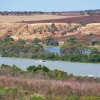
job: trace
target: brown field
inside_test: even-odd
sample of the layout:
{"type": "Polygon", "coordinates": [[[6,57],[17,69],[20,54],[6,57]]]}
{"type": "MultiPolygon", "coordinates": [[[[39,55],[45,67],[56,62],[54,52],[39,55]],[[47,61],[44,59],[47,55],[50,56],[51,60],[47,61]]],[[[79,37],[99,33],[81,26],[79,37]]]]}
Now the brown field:
{"type": "Polygon", "coordinates": [[[31,21],[42,20],[48,20],[55,19],[66,18],[70,16],[66,16],[54,15],[35,15],[21,16],[17,16],[11,15],[13,16],[0,16],[0,22],[18,22],[23,20],[25,21],[29,21],[33,20],[31,21]]]}
{"type": "Polygon", "coordinates": [[[34,20],[36,21],[32,20],[26,21],[23,23],[30,23],[28,24],[37,23],[68,23],[66,22],[71,21],[73,23],[86,22],[91,22],[100,23],[100,16],[75,16],[77,17],[73,16],[75,17],[70,16],[68,17],[67,15],[67,18],[51,19],[47,20],[46,19],[44,20],[34,20]]]}
{"type": "Polygon", "coordinates": [[[63,36],[59,37],[55,37],[56,40],[60,42],[65,41],[71,37],[75,37],[80,40],[92,40],[93,41],[100,40],[100,33],[99,35],[89,36],[85,34],[80,35],[78,34],[73,34],[71,35],[63,36]]]}
{"type": "Polygon", "coordinates": [[[25,15],[21,16],[23,15],[16,16],[12,15],[11,17],[11,15],[7,16],[1,16],[0,14],[0,22],[16,22],[27,21],[25,22],[30,21],[28,22],[33,21],[39,21],[43,20],[42,23],[45,23],[45,20],[52,20],[59,19],[57,20],[61,19],[66,18],[72,17],[70,18],[77,17],[83,17],[80,15],[76,16],[76,15],[71,16],[73,15],[70,16],[66,15],[67,16],[59,15],[39,15],[35,14],[37,15],[27,15],[23,16],[25,15]]]}

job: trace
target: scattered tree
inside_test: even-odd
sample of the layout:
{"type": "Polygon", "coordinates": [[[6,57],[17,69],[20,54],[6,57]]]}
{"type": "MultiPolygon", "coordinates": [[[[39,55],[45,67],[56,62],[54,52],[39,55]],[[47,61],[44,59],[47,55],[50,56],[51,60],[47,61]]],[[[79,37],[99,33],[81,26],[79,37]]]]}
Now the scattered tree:
{"type": "Polygon", "coordinates": [[[18,41],[22,44],[26,44],[25,40],[22,40],[22,39],[18,41]]]}
{"type": "Polygon", "coordinates": [[[8,35],[4,37],[4,42],[14,41],[15,40],[8,35]]]}
{"type": "Polygon", "coordinates": [[[36,38],[31,42],[36,45],[37,44],[42,41],[40,40],[42,39],[36,38]]]}

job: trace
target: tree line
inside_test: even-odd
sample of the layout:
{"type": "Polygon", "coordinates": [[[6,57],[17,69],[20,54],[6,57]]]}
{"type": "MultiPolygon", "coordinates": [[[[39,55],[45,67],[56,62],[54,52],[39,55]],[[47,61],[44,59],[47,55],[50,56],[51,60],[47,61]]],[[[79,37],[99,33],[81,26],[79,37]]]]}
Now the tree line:
{"type": "Polygon", "coordinates": [[[39,14],[49,14],[47,13],[51,14],[50,13],[54,15],[55,14],[60,14],[58,15],[65,13],[79,13],[83,15],[85,14],[83,13],[88,13],[86,14],[91,13],[97,13],[98,12],[99,14],[100,10],[100,9],[93,9],[95,10],[91,10],[77,11],[59,11],[61,12],[57,11],[59,12],[54,11],[56,12],[52,11],[54,12],[50,12],[36,11],[0,11],[0,15],[26,15],[39,14]]]}
{"type": "MultiPolygon", "coordinates": [[[[64,45],[61,46],[60,50],[60,54],[56,53],[53,53],[49,51],[43,49],[45,48],[38,42],[43,41],[36,38],[34,39],[31,44],[26,44],[24,40],[20,40],[16,42],[9,36],[5,36],[7,37],[4,37],[4,39],[0,39],[0,55],[3,57],[17,57],[26,58],[39,59],[56,60],[64,61],[79,62],[84,62],[99,63],[100,61],[100,51],[96,48],[90,48],[90,43],[84,40],[78,40],[78,39],[74,37],[70,38],[66,41],[65,41],[64,45]],[[87,52],[89,53],[86,53],[87,52]]],[[[48,47],[48,45],[54,46],[52,45],[56,45],[56,43],[53,37],[47,37],[47,40],[44,41],[48,47]]]]}

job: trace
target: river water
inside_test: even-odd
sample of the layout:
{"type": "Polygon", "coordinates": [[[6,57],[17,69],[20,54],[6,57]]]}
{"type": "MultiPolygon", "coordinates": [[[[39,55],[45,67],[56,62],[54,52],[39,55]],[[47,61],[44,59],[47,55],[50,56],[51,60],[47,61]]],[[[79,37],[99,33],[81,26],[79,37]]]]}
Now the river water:
{"type": "MultiPolygon", "coordinates": [[[[87,75],[91,74],[95,76],[93,77],[100,77],[100,64],[96,64],[84,63],[75,63],[69,62],[55,61],[47,61],[47,63],[42,64],[48,67],[48,68],[52,70],[57,69],[64,71],[70,74],[73,73],[73,75],[80,76],[87,75]]],[[[3,64],[14,65],[14,64],[16,65],[23,70],[27,70],[25,69],[31,65],[37,65],[39,64],[35,62],[38,60],[28,59],[14,58],[8,58],[0,57],[0,65],[3,64]]]]}
{"type": "Polygon", "coordinates": [[[51,52],[60,54],[60,48],[47,47],[45,47],[44,50],[47,50],[51,52]]]}

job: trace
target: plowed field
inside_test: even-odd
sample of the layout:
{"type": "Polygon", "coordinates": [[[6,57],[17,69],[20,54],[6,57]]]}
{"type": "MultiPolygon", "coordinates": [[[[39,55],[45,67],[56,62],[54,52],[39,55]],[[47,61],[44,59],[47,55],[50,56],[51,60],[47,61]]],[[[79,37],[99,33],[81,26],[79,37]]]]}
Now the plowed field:
{"type": "Polygon", "coordinates": [[[39,23],[68,23],[66,22],[71,21],[73,23],[86,22],[91,22],[100,23],[100,16],[78,16],[80,17],[75,17],[63,18],[55,19],[43,20],[39,20],[31,21],[33,20],[29,21],[24,21],[24,23],[30,23],[28,24],[39,23]]]}

